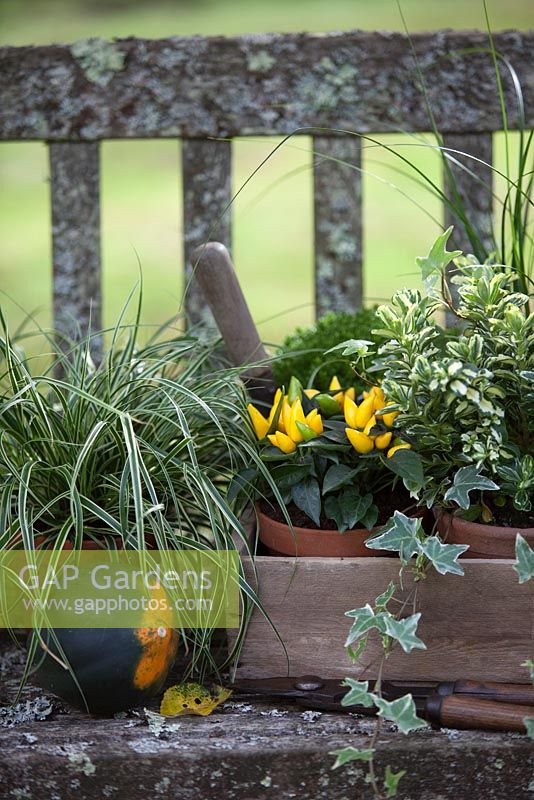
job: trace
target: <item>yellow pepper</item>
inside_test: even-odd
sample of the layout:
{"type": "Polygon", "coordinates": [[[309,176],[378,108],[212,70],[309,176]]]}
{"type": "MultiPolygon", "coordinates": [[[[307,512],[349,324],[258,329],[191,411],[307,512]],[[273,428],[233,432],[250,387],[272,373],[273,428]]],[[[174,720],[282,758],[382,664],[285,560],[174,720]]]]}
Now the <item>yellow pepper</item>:
{"type": "Polygon", "coordinates": [[[329,390],[332,391],[337,391],[342,390],[342,387],[337,376],[335,375],[334,375],[331,380],[329,386],[329,390]]]}
{"type": "Polygon", "coordinates": [[[378,435],[374,438],[374,443],[376,448],[382,450],[389,446],[393,435],[392,432],[385,432],[378,435]]]}
{"type": "Polygon", "coordinates": [[[298,443],[302,442],[304,438],[302,434],[295,423],[298,421],[305,424],[305,418],[300,398],[296,398],[291,405],[290,410],[289,425],[286,424],[286,433],[294,442],[298,443]]]}
{"type": "Polygon", "coordinates": [[[252,404],[248,404],[247,407],[256,435],[259,440],[263,439],[266,435],[270,427],[270,420],[265,418],[261,412],[252,404]]]}
{"type": "Polygon", "coordinates": [[[329,385],[329,391],[336,391],[336,394],[332,395],[333,399],[337,402],[339,407],[342,409],[344,400],[344,393],[342,389],[341,385],[337,376],[333,376],[329,385]]]}
{"type": "Polygon", "coordinates": [[[295,451],[298,445],[288,436],[280,431],[276,431],[275,433],[268,436],[269,441],[275,446],[279,448],[284,454],[289,454],[295,451]]]}
{"type": "Polygon", "coordinates": [[[313,409],[306,417],[305,420],[306,424],[319,436],[323,431],[323,425],[322,418],[319,414],[317,409],[313,409]]]}
{"type": "Polygon", "coordinates": [[[380,387],[374,387],[374,397],[373,410],[376,411],[381,409],[386,405],[385,397],[383,391],[380,387]]]}
{"type": "Polygon", "coordinates": [[[411,445],[407,443],[403,443],[394,446],[389,449],[387,453],[387,458],[391,458],[398,450],[407,449],[411,449],[411,445]]]}
{"type": "Polygon", "coordinates": [[[344,402],[344,415],[346,423],[352,428],[358,427],[356,423],[356,419],[358,410],[357,404],[349,397],[345,397],[344,402]]]}
{"type": "Polygon", "coordinates": [[[289,435],[291,408],[286,394],[283,399],[281,413],[279,419],[279,423],[278,428],[283,432],[289,435]]]}
{"type": "Polygon", "coordinates": [[[348,438],[353,447],[358,453],[365,454],[370,452],[374,449],[374,444],[372,439],[361,431],[354,430],[351,428],[346,428],[345,431],[348,438]]]}
{"type": "Polygon", "coordinates": [[[281,388],[278,388],[275,394],[272,407],[269,416],[269,422],[272,424],[274,418],[279,404],[282,396],[281,388]]]}
{"type": "Polygon", "coordinates": [[[377,434],[371,435],[370,431],[376,426],[376,419],[374,415],[373,414],[364,428],[363,432],[372,439],[374,440],[377,434]]]}
{"type": "Polygon", "coordinates": [[[391,441],[393,433],[390,431],[377,435],[374,440],[375,447],[378,449],[384,449],[388,447],[391,441]]]}
{"type": "Polygon", "coordinates": [[[386,426],[389,427],[393,427],[395,419],[399,415],[399,411],[395,411],[385,414],[381,415],[381,418],[386,426]]]}
{"type": "Polygon", "coordinates": [[[374,396],[370,396],[363,400],[361,404],[357,407],[357,411],[354,417],[354,427],[363,429],[367,424],[373,415],[374,396]]]}

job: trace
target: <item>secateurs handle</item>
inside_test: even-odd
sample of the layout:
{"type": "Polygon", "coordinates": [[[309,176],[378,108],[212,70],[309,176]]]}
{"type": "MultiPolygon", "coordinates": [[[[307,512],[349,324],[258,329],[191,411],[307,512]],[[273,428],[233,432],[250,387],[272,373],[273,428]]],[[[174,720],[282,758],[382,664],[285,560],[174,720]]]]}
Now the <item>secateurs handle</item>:
{"type": "Polygon", "coordinates": [[[426,720],[448,728],[493,730],[498,731],[514,731],[525,733],[526,729],[524,718],[529,715],[525,705],[487,700],[467,695],[449,695],[444,697],[437,694],[426,699],[425,706],[421,714],[426,720]]]}

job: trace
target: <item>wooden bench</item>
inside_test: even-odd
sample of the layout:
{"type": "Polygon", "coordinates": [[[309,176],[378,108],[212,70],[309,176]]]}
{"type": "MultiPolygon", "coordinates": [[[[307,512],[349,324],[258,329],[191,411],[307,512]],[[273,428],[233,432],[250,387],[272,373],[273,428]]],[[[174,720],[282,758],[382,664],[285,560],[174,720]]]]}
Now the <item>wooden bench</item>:
{"type": "MultiPolygon", "coordinates": [[[[492,134],[503,128],[494,69],[484,33],[443,31],[413,35],[413,47],[403,34],[357,32],[323,35],[272,35],[229,38],[173,38],[156,41],[128,39],[111,42],[90,40],[68,45],[0,49],[0,140],[47,141],[50,157],[55,322],[68,330],[71,319],[97,329],[101,324],[99,170],[99,143],[105,139],[174,138],[181,141],[184,191],[184,263],[189,274],[193,248],[213,237],[231,247],[231,209],[232,137],[252,135],[304,135],[313,137],[316,313],[359,307],[363,297],[362,238],[361,138],[381,132],[422,132],[430,129],[413,53],[418,57],[436,124],[447,147],[472,154],[464,163],[474,175],[451,165],[480,230],[489,230],[492,205],[491,191],[480,191],[477,176],[491,183],[491,172],[479,162],[492,163],[492,134]]],[[[367,746],[370,721],[351,716],[325,714],[315,718],[294,709],[237,705],[205,719],[186,718],[158,736],[137,716],[103,721],[57,710],[53,719],[0,729],[0,798],[6,798],[178,797],[188,799],[224,796],[242,800],[276,797],[327,798],[371,797],[364,770],[357,764],[332,773],[330,750],[349,744],[367,746]]],[[[398,797],[425,800],[480,797],[527,799],[532,793],[531,744],[524,736],[470,732],[428,731],[404,738],[387,727],[377,765],[408,769],[398,797]]],[[[527,127],[534,121],[534,82],[532,68],[534,34],[509,31],[495,35],[496,48],[514,67],[523,86],[527,127]]],[[[5,641],[0,652],[0,705],[12,701],[20,667],[5,641]]],[[[510,130],[518,127],[518,113],[510,74],[502,70],[510,130]]],[[[193,322],[205,318],[204,300],[192,286],[186,303],[193,322]]],[[[467,247],[465,235],[458,229],[456,243],[467,247]]],[[[24,697],[31,699],[38,690],[29,686],[24,697]]],[[[455,220],[444,210],[445,224],[455,220]]]]}
{"type": "MultiPolygon", "coordinates": [[[[362,230],[361,139],[350,131],[366,136],[381,132],[428,132],[430,124],[421,86],[422,74],[435,121],[447,148],[468,152],[474,158],[463,161],[474,175],[451,165],[481,231],[489,230],[492,202],[491,191],[481,191],[477,175],[491,185],[491,172],[476,159],[492,164],[492,133],[503,128],[495,71],[485,33],[441,31],[412,35],[413,46],[404,34],[355,32],[323,35],[296,34],[154,40],[125,39],[111,42],[95,39],[69,45],[0,48],[0,140],[47,141],[50,158],[55,321],[61,327],[74,319],[86,328],[91,313],[93,329],[101,327],[99,142],[109,139],[174,138],[181,141],[184,195],[184,262],[189,273],[193,249],[211,237],[231,247],[231,208],[232,138],[237,136],[308,135],[313,137],[316,315],[331,309],[353,309],[361,305],[363,292],[362,259],[362,230]]],[[[512,64],[523,86],[527,127],[534,121],[532,61],[534,34],[510,31],[495,35],[496,49],[512,64]]],[[[510,75],[504,66],[502,75],[510,130],[518,127],[518,109],[510,75]]],[[[207,309],[197,289],[192,286],[186,302],[192,321],[204,318],[207,309]]],[[[468,247],[465,236],[459,231],[456,243],[468,247]]],[[[444,211],[446,225],[454,220],[444,211]]]]}

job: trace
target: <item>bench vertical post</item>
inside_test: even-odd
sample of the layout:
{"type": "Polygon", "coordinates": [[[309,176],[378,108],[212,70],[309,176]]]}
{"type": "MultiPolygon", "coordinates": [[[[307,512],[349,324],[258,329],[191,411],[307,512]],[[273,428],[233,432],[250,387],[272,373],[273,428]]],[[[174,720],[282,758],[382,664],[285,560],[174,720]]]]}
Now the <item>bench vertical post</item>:
{"type": "Polygon", "coordinates": [[[189,323],[193,324],[204,322],[213,328],[215,323],[200,288],[192,278],[194,269],[193,252],[198,246],[210,240],[219,241],[231,250],[231,212],[228,206],[231,200],[231,142],[222,140],[184,139],[182,143],[184,267],[186,296],[185,303],[189,323]]]}
{"type": "Polygon", "coordinates": [[[362,200],[361,177],[361,148],[358,136],[320,136],[313,136],[314,184],[315,279],[316,318],[329,311],[354,311],[362,305],[363,289],[362,266],[362,200]]]}
{"type": "MultiPolygon", "coordinates": [[[[491,252],[494,248],[492,229],[493,197],[493,174],[491,168],[484,164],[492,165],[492,134],[453,133],[443,136],[444,145],[447,150],[458,151],[449,153],[449,165],[459,197],[467,213],[469,221],[477,231],[487,252],[491,252]],[[450,159],[455,159],[455,164],[450,159]],[[463,153],[472,157],[466,157],[463,153]]],[[[474,251],[463,223],[449,207],[445,205],[444,214],[445,227],[455,226],[449,249],[453,247],[467,253],[474,251]]],[[[445,191],[448,197],[454,200],[454,188],[448,174],[444,174],[445,191]]],[[[453,314],[446,313],[447,324],[453,325],[458,323],[453,314]]],[[[454,302],[457,297],[454,286],[452,286],[454,302]]]]}
{"type": "MultiPolygon", "coordinates": [[[[89,329],[97,331],[102,327],[101,310],[100,217],[100,187],[99,144],[95,142],[84,143],[63,142],[49,144],[51,187],[52,242],[53,264],[53,309],[55,328],[70,339],[88,334],[89,329]]],[[[91,350],[97,360],[101,352],[102,341],[93,340],[91,350]]]]}

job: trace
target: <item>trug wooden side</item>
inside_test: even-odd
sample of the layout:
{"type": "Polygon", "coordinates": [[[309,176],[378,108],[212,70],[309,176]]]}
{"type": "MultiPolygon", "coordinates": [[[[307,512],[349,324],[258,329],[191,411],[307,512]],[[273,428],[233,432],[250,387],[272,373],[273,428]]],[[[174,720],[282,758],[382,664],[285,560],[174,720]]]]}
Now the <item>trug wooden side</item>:
{"type": "MultiPolygon", "coordinates": [[[[344,650],[344,643],[352,621],[344,613],[370,602],[387,587],[389,581],[398,579],[398,560],[393,558],[366,558],[344,559],[258,557],[256,561],[261,599],[287,650],[288,662],[282,646],[263,615],[255,609],[239,664],[238,675],[242,677],[264,677],[287,674],[318,674],[324,677],[351,676],[364,679],[375,678],[381,651],[379,640],[371,638],[362,662],[352,666],[344,650]]],[[[422,613],[418,634],[428,648],[405,654],[398,647],[387,661],[384,676],[389,678],[450,680],[457,678],[528,682],[528,673],[521,663],[533,656],[534,585],[520,585],[511,561],[462,560],[465,577],[432,573],[419,586],[417,607],[422,613]]],[[[406,614],[414,613],[411,606],[406,614]]]]}

